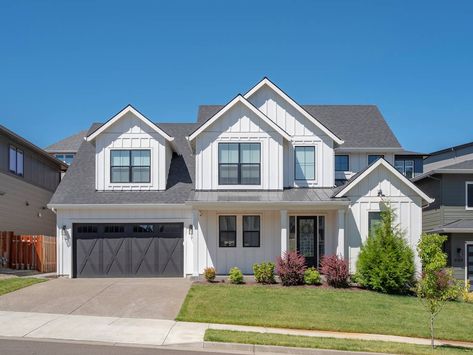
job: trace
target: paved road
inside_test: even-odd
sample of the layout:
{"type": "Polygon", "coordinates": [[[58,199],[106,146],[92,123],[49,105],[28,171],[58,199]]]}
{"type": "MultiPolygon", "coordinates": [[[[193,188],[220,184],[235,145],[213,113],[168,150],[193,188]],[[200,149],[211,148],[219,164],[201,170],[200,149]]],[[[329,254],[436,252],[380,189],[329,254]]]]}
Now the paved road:
{"type": "MultiPolygon", "coordinates": [[[[200,351],[178,350],[151,348],[144,348],[116,346],[98,345],[71,343],[35,341],[25,340],[14,340],[0,339],[0,354],[17,355],[103,355],[182,355],[187,354],[194,355],[209,354],[208,352],[200,351]]],[[[222,355],[225,353],[211,352],[210,354],[217,355],[222,355]]]]}

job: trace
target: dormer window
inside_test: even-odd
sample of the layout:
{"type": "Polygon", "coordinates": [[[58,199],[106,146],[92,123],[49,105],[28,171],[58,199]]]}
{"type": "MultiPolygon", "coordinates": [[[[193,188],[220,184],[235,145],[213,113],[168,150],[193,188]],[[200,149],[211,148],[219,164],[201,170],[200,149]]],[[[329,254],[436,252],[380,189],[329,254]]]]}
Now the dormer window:
{"type": "Polygon", "coordinates": [[[219,163],[219,185],[261,185],[261,147],[260,143],[219,143],[219,155],[218,159],[219,163]]]}
{"type": "Polygon", "coordinates": [[[150,150],[111,150],[111,155],[110,159],[111,165],[111,183],[150,183],[150,169],[151,171],[150,162],[150,150]]]}

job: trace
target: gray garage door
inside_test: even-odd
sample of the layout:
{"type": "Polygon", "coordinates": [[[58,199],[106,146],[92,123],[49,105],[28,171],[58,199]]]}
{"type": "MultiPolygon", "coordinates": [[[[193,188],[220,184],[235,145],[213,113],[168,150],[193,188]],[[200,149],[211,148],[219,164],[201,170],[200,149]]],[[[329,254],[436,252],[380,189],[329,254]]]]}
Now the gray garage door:
{"type": "Polygon", "coordinates": [[[183,277],[183,223],[136,224],[73,224],[73,277],[150,277],[154,276],[171,277],[183,277]]]}

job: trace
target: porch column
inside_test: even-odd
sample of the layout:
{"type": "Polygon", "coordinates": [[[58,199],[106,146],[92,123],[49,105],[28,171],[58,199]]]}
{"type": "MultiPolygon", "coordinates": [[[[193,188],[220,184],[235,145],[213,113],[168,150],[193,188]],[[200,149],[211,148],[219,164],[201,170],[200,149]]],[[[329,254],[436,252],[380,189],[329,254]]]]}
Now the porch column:
{"type": "Polygon", "coordinates": [[[288,247],[288,211],[286,210],[281,210],[280,213],[281,234],[281,255],[282,255],[287,251],[288,247]]]}
{"type": "Polygon", "coordinates": [[[337,255],[340,257],[345,259],[345,209],[339,209],[337,215],[337,220],[338,234],[337,255]]]}
{"type": "Polygon", "coordinates": [[[193,215],[192,223],[193,227],[192,242],[193,249],[192,247],[193,253],[193,270],[192,274],[195,278],[199,276],[199,251],[198,247],[199,241],[198,243],[200,231],[199,220],[200,213],[199,210],[194,210],[192,211],[193,215]]]}

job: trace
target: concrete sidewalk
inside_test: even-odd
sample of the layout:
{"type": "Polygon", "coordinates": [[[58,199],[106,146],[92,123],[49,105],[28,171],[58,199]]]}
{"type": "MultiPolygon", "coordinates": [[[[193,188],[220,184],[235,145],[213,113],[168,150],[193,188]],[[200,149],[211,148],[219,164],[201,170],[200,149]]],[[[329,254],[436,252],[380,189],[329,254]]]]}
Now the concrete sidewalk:
{"type": "MultiPolygon", "coordinates": [[[[151,346],[185,346],[204,347],[204,334],[207,329],[214,329],[256,332],[345,339],[370,340],[385,341],[425,345],[430,345],[430,339],[386,335],[303,330],[272,328],[204,323],[178,322],[170,320],[88,316],[80,315],[0,311],[0,336],[7,337],[63,340],[151,346]]],[[[436,345],[449,345],[473,348],[473,343],[438,340],[436,345]]]]}

